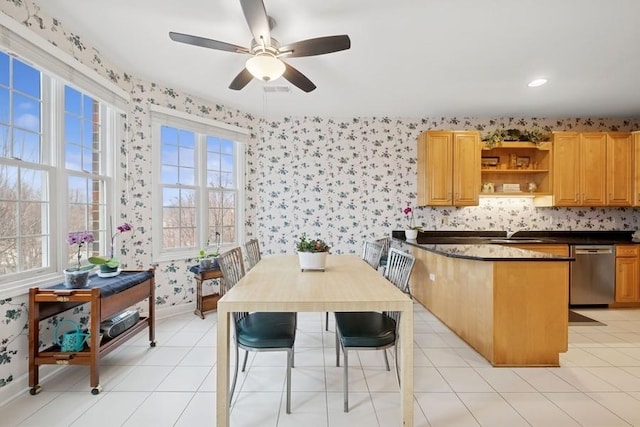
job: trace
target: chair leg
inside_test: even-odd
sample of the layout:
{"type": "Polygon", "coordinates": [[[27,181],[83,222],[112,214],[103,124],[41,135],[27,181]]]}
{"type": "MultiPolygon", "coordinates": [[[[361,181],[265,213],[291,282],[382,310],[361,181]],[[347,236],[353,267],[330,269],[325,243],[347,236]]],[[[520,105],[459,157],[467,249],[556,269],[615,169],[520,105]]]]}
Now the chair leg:
{"type": "Polygon", "coordinates": [[[330,313],[326,312],[325,321],[325,330],[328,331],[329,314],[330,313]]]}
{"type": "Polygon", "coordinates": [[[337,330],[336,329],[335,337],[335,341],[336,359],[336,366],[339,367],[340,348],[340,344],[337,330]]]}
{"type": "Polygon", "coordinates": [[[388,362],[388,357],[386,349],[383,349],[384,356],[386,368],[387,371],[390,371],[389,360],[388,362]]]}
{"type": "Polygon", "coordinates": [[[344,356],[344,376],[343,380],[344,400],[344,413],[349,412],[348,397],[348,351],[345,347],[343,350],[344,356]]]}
{"type": "Polygon", "coordinates": [[[245,351],[245,355],[242,367],[242,372],[245,372],[245,370],[247,362],[249,352],[247,351],[245,351]]]}
{"type": "Polygon", "coordinates": [[[287,384],[286,411],[287,414],[291,414],[291,370],[293,363],[293,349],[287,349],[287,384]]]}
{"type": "Polygon", "coordinates": [[[236,385],[238,372],[239,356],[239,352],[238,347],[236,342],[235,351],[235,358],[234,375],[232,384],[229,396],[229,406],[231,406],[233,395],[236,385]]]}

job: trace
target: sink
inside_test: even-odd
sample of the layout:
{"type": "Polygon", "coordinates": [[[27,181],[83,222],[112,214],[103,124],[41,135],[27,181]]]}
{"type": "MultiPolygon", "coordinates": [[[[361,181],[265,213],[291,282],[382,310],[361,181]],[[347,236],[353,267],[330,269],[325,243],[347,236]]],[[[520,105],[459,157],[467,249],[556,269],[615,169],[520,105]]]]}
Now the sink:
{"type": "Polygon", "coordinates": [[[491,243],[543,243],[546,241],[540,239],[521,237],[511,237],[513,238],[495,239],[490,240],[491,243]]]}

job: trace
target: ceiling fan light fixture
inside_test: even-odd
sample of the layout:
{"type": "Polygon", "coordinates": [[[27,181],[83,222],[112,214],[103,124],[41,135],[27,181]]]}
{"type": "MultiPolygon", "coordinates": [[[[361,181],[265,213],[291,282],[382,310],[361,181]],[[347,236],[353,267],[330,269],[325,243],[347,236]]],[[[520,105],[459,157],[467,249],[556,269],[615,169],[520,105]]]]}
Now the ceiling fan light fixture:
{"type": "Polygon", "coordinates": [[[265,81],[270,81],[275,80],[282,76],[286,68],[284,63],[269,52],[260,52],[246,61],[246,69],[256,78],[265,81]]]}

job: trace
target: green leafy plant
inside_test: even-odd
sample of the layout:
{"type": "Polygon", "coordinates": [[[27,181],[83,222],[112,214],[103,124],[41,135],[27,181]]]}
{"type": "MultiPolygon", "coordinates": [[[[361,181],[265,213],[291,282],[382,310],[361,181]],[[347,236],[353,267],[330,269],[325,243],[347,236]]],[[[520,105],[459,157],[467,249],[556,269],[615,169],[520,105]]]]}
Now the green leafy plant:
{"type": "Polygon", "coordinates": [[[298,252],[329,252],[330,248],[323,240],[319,239],[307,239],[306,235],[302,235],[296,243],[296,248],[298,252]]]}
{"type": "Polygon", "coordinates": [[[110,268],[114,268],[118,267],[120,263],[119,260],[114,257],[115,240],[118,235],[128,231],[132,231],[132,224],[124,223],[116,227],[116,232],[111,235],[110,250],[110,255],[106,256],[90,257],[88,260],[91,264],[96,265],[105,265],[110,268]]]}
{"type": "Polygon", "coordinates": [[[550,135],[539,130],[535,129],[522,131],[518,129],[497,129],[492,132],[484,136],[482,139],[486,148],[491,149],[501,145],[505,141],[516,141],[531,142],[536,145],[538,145],[545,141],[550,140],[550,135]]]}

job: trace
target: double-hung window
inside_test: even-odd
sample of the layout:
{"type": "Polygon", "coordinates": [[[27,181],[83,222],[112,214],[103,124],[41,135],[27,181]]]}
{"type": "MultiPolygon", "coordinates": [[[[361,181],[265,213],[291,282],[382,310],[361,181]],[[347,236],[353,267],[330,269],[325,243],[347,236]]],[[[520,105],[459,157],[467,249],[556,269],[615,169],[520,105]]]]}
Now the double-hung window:
{"type": "Polygon", "coordinates": [[[27,287],[59,281],[63,270],[77,261],[77,248],[66,243],[67,233],[86,230],[94,234],[94,242],[81,248],[82,263],[88,256],[105,251],[109,219],[114,208],[113,197],[106,196],[114,193],[113,170],[118,118],[115,108],[92,93],[93,88],[103,96],[110,91],[96,82],[96,76],[87,77],[71,66],[48,52],[53,46],[34,40],[26,43],[23,35],[9,34],[9,48],[0,47],[0,295],[15,295],[27,287]]]}
{"type": "Polygon", "coordinates": [[[195,257],[200,249],[211,252],[230,245],[237,244],[243,231],[244,215],[244,143],[247,132],[240,128],[156,106],[152,107],[152,136],[155,153],[155,181],[157,185],[154,221],[154,258],[162,260],[195,257]]]}

